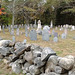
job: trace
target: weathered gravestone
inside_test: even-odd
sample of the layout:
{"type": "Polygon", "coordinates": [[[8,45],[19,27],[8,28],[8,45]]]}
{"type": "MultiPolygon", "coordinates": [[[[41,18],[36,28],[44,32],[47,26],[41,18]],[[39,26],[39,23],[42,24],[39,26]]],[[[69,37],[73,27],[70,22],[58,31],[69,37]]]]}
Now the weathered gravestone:
{"type": "Polygon", "coordinates": [[[30,33],[30,39],[34,41],[37,40],[37,35],[36,30],[31,30],[30,33]]]}
{"type": "Polygon", "coordinates": [[[50,27],[47,25],[43,27],[43,31],[44,29],[50,31],[50,27]]]}
{"type": "Polygon", "coordinates": [[[67,36],[67,28],[65,28],[64,32],[67,36]]]}
{"type": "Polygon", "coordinates": [[[0,32],[1,30],[1,25],[0,27],[0,32]]]}
{"type": "Polygon", "coordinates": [[[55,32],[53,28],[52,33],[53,36],[55,32]]]}
{"type": "Polygon", "coordinates": [[[14,25],[14,29],[17,29],[17,25],[14,25]]]}
{"type": "Polygon", "coordinates": [[[53,42],[58,42],[58,37],[54,37],[53,40],[53,42]]]}
{"type": "Polygon", "coordinates": [[[25,36],[28,37],[28,31],[27,27],[29,26],[25,25],[25,36]]]}
{"type": "Polygon", "coordinates": [[[15,40],[15,36],[13,36],[12,39],[13,42],[17,41],[15,40]]]}
{"type": "Polygon", "coordinates": [[[19,28],[17,28],[16,33],[16,35],[20,36],[19,35],[19,28]]]}
{"type": "Polygon", "coordinates": [[[14,29],[12,27],[11,31],[11,35],[14,35],[14,29]]]}
{"type": "Polygon", "coordinates": [[[33,29],[33,25],[31,24],[30,23],[30,28],[33,29]]]}
{"type": "Polygon", "coordinates": [[[47,41],[49,41],[49,35],[50,37],[48,30],[43,30],[42,33],[42,40],[47,41]]]}
{"type": "Polygon", "coordinates": [[[34,27],[34,28],[38,27],[36,25],[36,20],[35,18],[34,27]]]}
{"type": "Polygon", "coordinates": [[[25,38],[24,41],[21,43],[26,44],[27,40],[25,38]]]}
{"type": "Polygon", "coordinates": [[[62,39],[66,39],[66,34],[64,32],[61,36],[62,39]]]}
{"type": "Polygon", "coordinates": [[[58,37],[58,33],[56,32],[54,32],[54,37],[58,37]]]}
{"type": "Polygon", "coordinates": [[[10,31],[10,24],[8,27],[9,33],[10,31]]]}
{"type": "Polygon", "coordinates": [[[5,35],[4,25],[2,26],[3,32],[5,35]]]}

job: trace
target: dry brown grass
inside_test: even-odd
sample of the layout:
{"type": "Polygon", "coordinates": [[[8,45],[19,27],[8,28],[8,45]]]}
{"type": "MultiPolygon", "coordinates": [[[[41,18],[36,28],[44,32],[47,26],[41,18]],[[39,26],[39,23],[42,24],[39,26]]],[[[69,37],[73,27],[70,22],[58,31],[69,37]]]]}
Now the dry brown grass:
{"type": "MultiPolygon", "coordinates": [[[[54,36],[50,37],[50,41],[47,42],[42,40],[42,36],[40,35],[37,36],[38,40],[36,41],[31,41],[29,37],[25,37],[25,34],[20,35],[22,34],[18,35],[20,36],[16,36],[16,31],[15,29],[15,34],[14,34],[16,37],[16,41],[24,41],[22,40],[27,39],[27,43],[31,43],[30,44],[32,43],[37,44],[43,47],[49,47],[53,49],[53,50],[57,52],[57,55],[62,56],[64,56],[68,54],[73,55],[75,56],[75,40],[73,40],[73,38],[75,35],[75,31],[72,31],[68,30],[68,34],[67,39],[63,39],[65,40],[61,39],[61,37],[59,37],[59,41],[56,43],[53,42],[53,37],[54,36]]],[[[10,34],[7,29],[5,30],[6,32],[4,35],[3,32],[0,32],[0,36],[4,39],[8,39],[12,40],[12,36],[10,34]]],[[[56,32],[60,33],[58,34],[60,35],[65,31],[61,31],[57,30],[56,32]]],[[[20,29],[20,31],[24,32],[25,30],[24,29],[20,29]]],[[[51,31],[52,33],[52,30],[51,31]]]]}
{"type": "MultiPolygon", "coordinates": [[[[68,34],[67,39],[63,40],[62,41],[61,37],[59,37],[59,41],[56,43],[53,42],[53,37],[54,36],[50,37],[50,41],[46,42],[47,41],[42,41],[42,36],[38,35],[38,40],[36,41],[31,41],[29,37],[25,37],[25,34],[21,35],[20,33],[20,36],[16,36],[16,29],[15,31],[16,41],[24,41],[22,40],[27,39],[27,43],[31,43],[29,44],[33,43],[39,45],[43,47],[49,47],[53,49],[55,52],[56,50],[57,55],[61,56],[70,55],[74,55],[75,57],[75,40],[73,40],[73,36],[75,36],[75,31],[68,31],[68,34]]],[[[17,75],[13,73],[10,68],[8,70],[7,68],[3,62],[0,62],[0,75],[17,75]]],[[[0,32],[0,35],[3,39],[12,40],[12,36],[10,34],[6,28],[5,32],[7,33],[3,34],[3,32],[0,32]]],[[[62,31],[57,30],[56,32],[60,33],[58,34],[60,35],[64,32],[62,31]]],[[[24,29],[20,29],[20,31],[24,32],[25,30],[24,29]]],[[[22,75],[24,74],[20,74],[18,75],[22,75]]],[[[51,31],[52,31],[52,30],[51,29],[51,31]]]]}

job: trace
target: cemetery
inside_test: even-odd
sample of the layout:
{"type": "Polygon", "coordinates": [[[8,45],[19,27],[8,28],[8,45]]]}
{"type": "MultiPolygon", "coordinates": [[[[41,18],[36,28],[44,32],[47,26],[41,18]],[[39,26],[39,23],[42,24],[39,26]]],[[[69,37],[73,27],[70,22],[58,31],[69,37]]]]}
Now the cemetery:
{"type": "Polygon", "coordinates": [[[0,3],[0,75],[75,75],[75,10],[75,1],[73,0],[65,0],[61,1],[55,0],[56,1],[48,0],[37,0],[39,1],[31,0],[10,0],[4,1],[6,0],[1,0],[0,3]]]}

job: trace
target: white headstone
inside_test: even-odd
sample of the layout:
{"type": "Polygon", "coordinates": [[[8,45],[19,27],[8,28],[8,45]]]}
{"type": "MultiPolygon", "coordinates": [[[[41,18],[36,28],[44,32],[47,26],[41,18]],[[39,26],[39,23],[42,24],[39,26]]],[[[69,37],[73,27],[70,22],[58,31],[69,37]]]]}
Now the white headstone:
{"type": "Polygon", "coordinates": [[[17,28],[16,33],[16,35],[20,36],[19,35],[19,28],[17,28]]]}
{"type": "Polygon", "coordinates": [[[53,40],[53,42],[58,42],[58,37],[54,37],[53,40]]]}
{"type": "Polygon", "coordinates": [[[67,36],[67,28],[65,28],[64,32],[67,36]]]}
{"type": "Polygon", "coordinates": [[[38,29],[41,29],[42,28],[41,23],[40,19],[39,21],[38,19],[38,29]]]}
{"type": "Polygon", "coordinates": [[[50,28],[53,28],[53,21],[51,20],[50,28]]]}
{"type": "Polygon", "coordinates": [[[0,32],[1,30],[1,25],[0,27],[0,32]]]}
{"type": "Polygon", "coordinates": [[[43,30],[48,30],[49,32],[50,28],[50,27],[46,25],[46,26],[43,27],[43,30]]]}

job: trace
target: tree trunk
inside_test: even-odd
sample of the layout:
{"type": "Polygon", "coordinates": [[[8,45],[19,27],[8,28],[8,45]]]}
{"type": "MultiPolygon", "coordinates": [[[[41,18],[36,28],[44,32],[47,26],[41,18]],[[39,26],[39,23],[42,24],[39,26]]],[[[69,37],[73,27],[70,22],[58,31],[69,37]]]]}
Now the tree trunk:
{"type": "Polygon", "coordinates": [[[15,4],[15,0],[13,2],[13,6],[12,17],[12,25],[14,28],[14,18],[15,14],[14,16],[15,11],[14,10],[15,4]]]}

